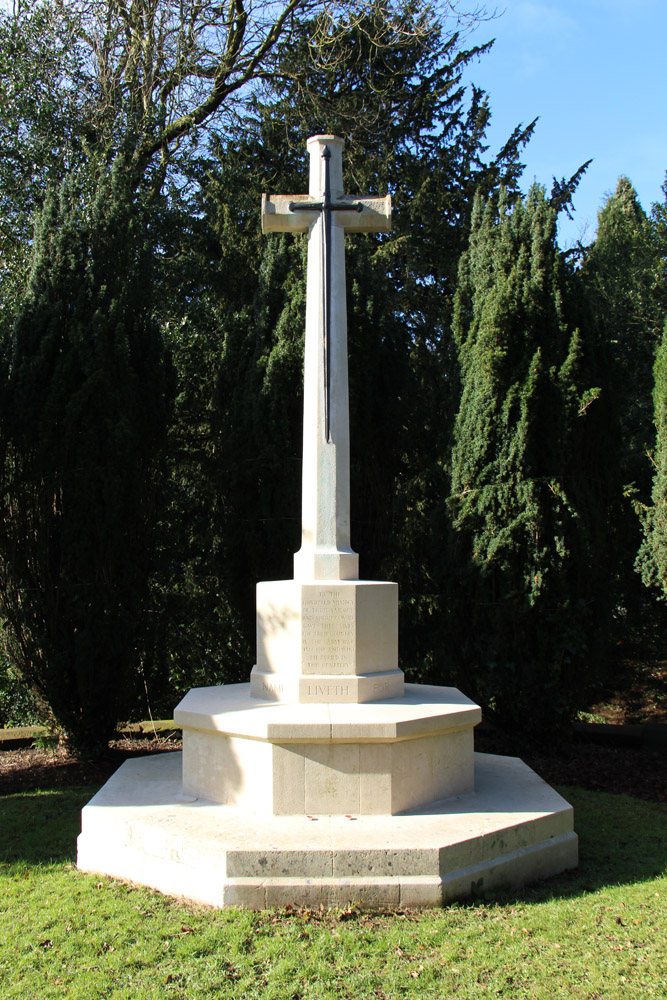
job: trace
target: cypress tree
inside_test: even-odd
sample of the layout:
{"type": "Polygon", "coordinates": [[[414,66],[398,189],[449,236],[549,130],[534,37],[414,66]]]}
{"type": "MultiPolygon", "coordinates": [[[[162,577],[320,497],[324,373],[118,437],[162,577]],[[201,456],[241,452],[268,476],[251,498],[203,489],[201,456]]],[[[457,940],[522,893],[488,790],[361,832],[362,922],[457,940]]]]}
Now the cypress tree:
{"type": "Polygon", "coordinates": [[[654,366],[654,387],[653,396],[656,437],[653,458],[654,473],[651,503],[640,508],[640,515],[643,531],[643,539],[639,549],[635,565],[645,585],[655,589],[664,597],[667,593],[667,327],[666,323],[654,366]]]}
{"type": "Polygon", "coordinates": [[[263,241],[257,284],[252,304],[238,316],[228,316],[216,386],[214,427],[218,448],[215,476],[225,525],[225,578],[234,606],[243,609],[246,632],[251,644],[254,634],[255,584],[258,580],[292,577],[292,555],[300,546],[303,349],[305,294],[304,280],[307,240],[283,235],[263,241]]]}
{"type": "Polygon", "coordinates": [[[599,319],[601,337],[607,346],[609,365],[607,376],[610,391],[617,405],[617,461],[625,491],[635,490],[641,500],[647,500],[650,489],[650,476],[645,457],[653,437],[651,396],[653,384],[653,366],[664,320],[664,309],[659,300],[661,269],[657,240],[652,225],[641,206],[634,188],[628,178],[620,177],[614,193],[606,201],[599,213],[596,239],[586,254],[581,272],[594,310],[599,319]]]}
{"type": "MultiPolygon", "coordinates": [[[[647,451],[651,460],[645,466],[653,471],[650,503],[637,502],[642,532],[642,538],[634,567],[640,575],[643,583],[663,599],[667,593],[667,321],[663,328],[653,367],[653,434],[647,451]]],[[[654,296],[654,312],[661,310],[664,315],[667,298],[667,179],[662,188],[666,197],[661,203],[653,204],[652,219],[652,231],[655,241],[657,265],[653,273],[658,277],[653,286],[654,296]]]]}
{"type": "Polygon", "coordinates": [[[4,338],[5,382],[0,418],[3,480],[0,546],[2,610],[11,628],[13,651],[24,676],[46,702],[69,742],[81,752],[96,753],[105,748],[115,725],[137,707],[160,470],[160,452],[164,444],[170,386],[169,365],[150,311],[151,261],[146,214],[127,186],[124,165],[120,163],[97,181],[71,175],[57,193],[48,195],[36,225],[32,269],[28,289],[12,332],[4,338]]]}
{"type": "Polygon", "coordinates": [[[609,536],[614,538],[615,564],[610,580],[617,606],[626,611],[618,619],[618,626],[631,622],[635,628],[647,613],[655,612],[633,569],[642,540],[641,526],[634,509],[646,510],[651,501],[651,465],[646,456],[653,446],[654,435],[651,396],[653,389],[653,366],[665,316],[665,305],[660,293],[664,283],[659,248],[659,232],[646,215],[629,179],[621,177],[613,194],[606,201],[599,213],[596,239],[584,256],[581,272],[597,327],[597,350],[606,367],[600,381],[608,390],[610,429],[613,440],[616,502],[608,520],[609,536]]]}
{"type": "Polygon", "coordinates": [[[556,212],[536,185],[525,200],[476,200],[470,246],[461,262],[453,325],[460,358],[462,393],[454,430],[451,467],[452,575],[450,582],[450,661],[460,685],[510,727],[542,737],[565,726],[592,667],[592,620],[606,609],[599,593],[591,526],[594,521],[589,486],[594,471],[582,468],[582,424],[592,421],[599,391],[586,383],[585,346],[572,318],[571,283],[556,245],[556,212]]]}

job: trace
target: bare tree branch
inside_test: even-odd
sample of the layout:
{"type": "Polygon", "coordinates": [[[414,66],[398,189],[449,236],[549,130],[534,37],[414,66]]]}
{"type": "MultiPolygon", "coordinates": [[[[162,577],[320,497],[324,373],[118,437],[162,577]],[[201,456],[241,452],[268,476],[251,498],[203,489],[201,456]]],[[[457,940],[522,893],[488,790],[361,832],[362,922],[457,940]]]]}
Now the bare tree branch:
{"type": "Polygon", "coordinates": [[[340,39],[355,25],[373,25],[368,11],[378,12],[382,21],[393,24],[393,33],[374,40],[379,51],[433,30],[433,24],[449,18],[455,29],[487,16],[483,8],[465,9],[453,0],[401,0],[181,0],[28,0],[29,9],[50,13],[61,33],[80,48],[90,83],[81,102],[81,121],[85,122],[85,140],[91,153],[107,161],[123,148],[133,163],[138,183],[158,153],[163,167],[179,141],[216,117],[237,115],[247,105],[257,88],[279,77],[276,49],[308,20],[317,19],[317,54],[330,70],[340,58],[340,39]]]}

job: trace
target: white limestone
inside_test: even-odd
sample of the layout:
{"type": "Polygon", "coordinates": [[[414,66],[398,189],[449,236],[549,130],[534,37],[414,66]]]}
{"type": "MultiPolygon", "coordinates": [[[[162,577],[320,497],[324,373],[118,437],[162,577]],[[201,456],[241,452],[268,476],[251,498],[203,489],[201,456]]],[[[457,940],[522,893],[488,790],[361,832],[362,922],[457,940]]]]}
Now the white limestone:
{"type": "Polygon", "coordinates": [[[572,808],[519,760],[473,754],[473,731],[481,717],[480,708],[454,688],[406,684],[398,664],[398,593],[395,583],[358,580],[358,557],[349,544],[349,446],[344,248],[345,231],[388,231],[391,218],[391,200],[342,195],[342,139],[317,135],[310,140],[310,195],[263,197],[263,231],[309,231],[308,251],[301,549],[294,557],[294,579],[257,584],[257,658],[249,683],[191,690],[176,708],[173,719],[183,729],[183,753],[127,762],[84,809],[77,861],[79,868],[137,881],[162,891],[219,906],[343,905],[353,901],[368,907],[435,905],[483,889],[516,885],[562,871],[577,864],[577,839],[572,828],[572,808]]]}
{"type": "Polygon", "coordinates": [[[311,705],[289,704],[258,700],[250,696],[249,684],[236,684],[193,689],[184,697],[174,711],[174,722],[185,730],[196,729],[277,742],[366,741],[401,740],[449,729],[472,728],[481,720],[481,709],[455,688],[425,685],[406,684],[404,697],[357,705],[321,704],[311,705]]]}
{"type": "Polygon", "coordinates": [[[403,691],[403,675],[398,666],[398,591],[397,584],[359,580],[359,560],[350,543],[349,425],[346,299],[344,249],[345,232],[389,231],[391,224],[391,200],[343,195],[342,151],[343,140],[331,135],[316,135],[307,141],[310,158],[309,195],[262,197],[263,232],[308,231],[307,299],[305,339],[301,549],[294,555],[294,579],[257,584],[257,662],[251,673],[252,696],[301,703],[362,702],[398,696],[403,691]]]}
{"type": "Polygon", "coordinates": [[[398,589],[395,583],[363,581],[327,581],[305,582],[295,580],[259,583],[257,587],[257,663],[251,673],[251,690],[254,697],[291,702],[362,702],[402,695],[404,673],[398,669],[398,589]]]}
{"type": "Polygon", "coordinates": [[[348,197],[343,194],[342,157],[343,140],[331,135],[317,135],[306,142],[310,157],[309,192],[307,196],[264,196],[262,202],[262,224],[264,232],[287,231],[308,231],[307,297],[304,370],[304,412],[302,490],[302,545],[294,560],[294,579],[309,580],[338,580],[358,578],[358,555],[351,550],[350,536],[349,427],[346,298],[344,255],[344,232],[369,232],[389,231],[391,227],[391,198],[348,197]],[[325,372],[325,356],[323,304],[325,276],[327,269],[324,212],[293,212],[289,204],[321,203],[325,194],[325,150],[329,150],[330,194],[335,203],[350,203],[350,211],[331,212],[331,241],[328,267],[330,275],[329,318],[330,335],[329,380],[325,372]],[[357,204],[363,208],[360,212],[353,209],[357,204]]]}
{"type": "Polygon", "coordinates": [[[353,902],[371,908],[437,905],[483,891],[517,887],[577,865],[577,838],[572,828],[572,808],[519,759],[475,754],[475,792],[396,816],[316,815],[264,817],[261,822],[244,810],[182,795],[180,753],[127,761],[83,810],[82,832],[78,842],[78,868],[146,884],[162,891],[217,906],[238,905],[256,909],[284,905],[343,906],[353,902]]]}
{"type": "Polygon", "coordinates": [[[258,703],[250,695],[247,684],[195,690],[187,694],[174,712],[175,722],[183,727],[183,788],[187,793],[261,814],[331,813],[394,814],[473,789],[473,727],[480,719],[480,708],[453,689],[408,684],[406,697],[353,706],[323,705],[294,705],[271,702],[258,703]]]}

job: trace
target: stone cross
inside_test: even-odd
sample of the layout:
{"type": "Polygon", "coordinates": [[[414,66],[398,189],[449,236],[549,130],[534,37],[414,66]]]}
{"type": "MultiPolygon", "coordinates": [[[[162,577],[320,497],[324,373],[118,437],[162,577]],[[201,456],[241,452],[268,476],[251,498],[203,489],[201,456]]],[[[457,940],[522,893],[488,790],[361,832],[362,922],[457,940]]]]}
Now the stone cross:
{"type": "Polygon", "coordinates": [[[388,232],[391,227],[391,197],[379,198],[342,194],[342,158],[343,140],[331,135],[317,135],[306,141],[310,157],[309,195],[262,195],[262,232],[287,231],[308,232],[307,294],[305,348],[302,498],[302,544],[294,559],[294,580],[341,580],[358,578],[358,556],[350,547],[349,420],[344,236],[346,232],[388,232]]]}

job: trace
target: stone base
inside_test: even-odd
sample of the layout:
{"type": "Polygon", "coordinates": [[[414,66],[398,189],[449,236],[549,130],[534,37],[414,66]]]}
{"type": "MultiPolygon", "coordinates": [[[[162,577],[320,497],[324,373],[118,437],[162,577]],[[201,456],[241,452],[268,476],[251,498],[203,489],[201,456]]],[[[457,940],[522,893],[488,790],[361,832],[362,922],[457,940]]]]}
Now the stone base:
{"type": "Polygon", "coordinates": [[[252,812],[279,816],[310,813],[345,814],[394,814],[473,790],[473,728],[481,719],[480,708],[454,688],[407,684],[404,696],[361,704],[284,704],[252,698],[248,684],[192,689],[175,709],[174,720],[183,730],[183,787],[187,793],[252,812]]]}
{"type": "Polygon", "coordinates": [[[279,906],[342,906],[355,902],[366,908],[432,906],[489,890],[517,887],[577,866],[577,843],[571,807],[519,759],[475,754],[475,792],[397,816],[321,816],[257,817],[239,809],[184,795],[181,782],[181,753],[134,759],[125,763],[82,811],[82,832],[78,840],[78,868],[144,884],[168,894],[216,906],[240,906],[257,909],[279,906]]]}
{"type": "Polygon", "coordinates": [[[278,700],[285,703],[316,704],[326,703],[357,704],[388,698],[400,697],[404,691],[404,673],[399,669],[360,675],[333,676],[329,674],[301,676],[260,671],[256,665],[251,670],[250,685],[252,697],[262,700],[278,700]]]}
{"type": "Polygon", "coordinates": [[[403,673],[398,667],[398,587],[396,583],[356,580],[288,580],[257,583],[257,662],[251,673],[252,697],[283,702],[321,703],[338,702],[355,703],[400,696],[403,692],[403,673]]]}

